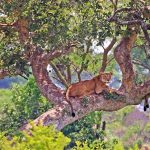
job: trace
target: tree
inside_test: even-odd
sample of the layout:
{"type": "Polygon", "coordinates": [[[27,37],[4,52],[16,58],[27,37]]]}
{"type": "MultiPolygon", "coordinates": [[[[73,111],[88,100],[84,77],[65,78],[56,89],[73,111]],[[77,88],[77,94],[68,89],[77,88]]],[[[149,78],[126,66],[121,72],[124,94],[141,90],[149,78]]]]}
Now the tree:
{"type": "MultiPolygon", "coordinates": [[[[128,105],[138,105],[144,98],[144,97],[150,94],[150,79],[140,84],[135,83],[136,77],[133,62],[138,65],[140,65],[146,68],[141,62],[133,61],[131,55],[133,50],[137,47],[144,46],[140,50],[145,52],[146,59],[148,62],[149,54],[150,39],[149,35],[150,25],[148,21],[150,18],[150,7],[148,2],[140,0],[136,1],[133,0],[124,2],[117,0],[104,1],[96,0],[98,1],[86,0],[82,1],[57,0],[53,1],[43,0],[40,1],[30,0],[21,1],[17,0],[2,0],[2,4],[0,7],[0,27],[1,31],[0,56],[1,60],[0,65],[0,77],[1,79],[7,76],[21,75],[27,79],[30,73],[35,77],[37,85],[40,91],[54,106],[52,109],[46,112],[33,121],[37,126],[40,123],[44,125],[54,124],[58,130],[80,118],[81,118],[87,114],[96,110],[113,111],[118,110],[128,105]],[[118,64],[122,73],[122,81],[121,86],[116,93],[111,93],[105,92],[99,95],[93,95],[83,98],[82,100],[78,98],[69,98],[74,108],[76,115],[74,118],[70,115],[70,108],[61,89],[54,84],[49,76],[47,69],[47,65],[50,64],[54,70],[57,76],[57,79],[67,87],[71,84],[71,75],[73,71],[78,74],[78,80],[80,81],[83,70],[89,70],[95,73],[106,70],[112,61],[118,64]],[[104,53],[99,55],[94,53],[92,47],[93,41],[97,41],[95,47],[100,45],[103,47],[104,53]],[[103,46],[104,40],[109,37],[112,40],[107,47],[103,46]],[[113,50],[113,48],[116,43],[118,44],[113,50]],[[95,67],[90,68],[91,64],[95,67]],[[119,38],[121,42],[117,42],[119,38]],[[111,52],[110,56],[107,52],[111,52]]],[[[32,126],[29,124],[23,126],[23,129],[28,129],[32,126]]]]}

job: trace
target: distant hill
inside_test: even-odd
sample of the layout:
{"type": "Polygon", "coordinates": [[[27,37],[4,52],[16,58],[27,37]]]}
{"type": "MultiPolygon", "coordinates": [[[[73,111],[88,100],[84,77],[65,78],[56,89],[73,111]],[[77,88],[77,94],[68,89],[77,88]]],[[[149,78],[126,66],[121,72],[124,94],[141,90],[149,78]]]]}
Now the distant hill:
{"type": "Polygon", "coordinates": [[[0,88],[7,89],[5,88],[10,88],[13,83],[24,83],[25,81],[26,80],[20,77],[7,77],[5,78],[0,80],[0,88]]]}

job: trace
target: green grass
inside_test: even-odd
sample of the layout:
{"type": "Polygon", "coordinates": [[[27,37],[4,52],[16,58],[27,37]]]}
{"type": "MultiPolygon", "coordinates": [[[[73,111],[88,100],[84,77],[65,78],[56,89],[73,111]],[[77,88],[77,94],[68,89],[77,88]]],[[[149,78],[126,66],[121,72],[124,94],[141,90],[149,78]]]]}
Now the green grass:
{"type": "Polygon", "coordinates": [[[0,89],[0,112],[1,110],[4,105],[4,104],[8,104],[12,105],[11,99],[12,97],[12,91],[9,89],[0,89]]]}

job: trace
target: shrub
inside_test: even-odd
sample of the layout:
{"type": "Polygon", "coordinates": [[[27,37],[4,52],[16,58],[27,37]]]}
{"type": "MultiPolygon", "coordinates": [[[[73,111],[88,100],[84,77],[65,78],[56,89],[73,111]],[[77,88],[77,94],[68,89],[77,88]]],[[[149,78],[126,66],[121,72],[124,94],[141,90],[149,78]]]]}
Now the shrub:
{"type": "Polygon", "coordinates": [[[36,118],[41,114],[47,110],[51,107],[50,103],[40,94],[40,92],[37,87],[33,78],[30,78],[26,84],[22,86],[20,85],[14,85],[12,91],[12,96],[11,100],[12,102],[12,106],[11,106],[7,104],[4,106],[2,111],[0,115],[0,130],[1,132],[5,131],[5,133],[10,135],[16,133],[17,129],[27,122],[30,118],[31,120],[36,118]]]}
{"type": "Polygon", "coordinates": [[[63,150],[66,145],[70,142],[70,140],[69,138],[64,136],[62,132],[56,131],[54,127],[52,126],[48,127],[44,126],[33,126],[32,130],[31,131],[32,136],[31,136],[24,132],[21,134],[23,134],[21,138],[19,137],[21,136],[16,136],[11,140],[7,140],[7,138],[6,137],[2,135],[0,138],[0,149],[3,150],[63,150]]]}
{"type": "Polygon", "coordinates": [[[75,141],[78,141],[83,142],[87,140],[88,143],[92,143],[95,140],[101,138],[103,138],[104,134],[102,130],[101,129],[101,118],[102,112],[98,111],[94,111],[96,112],[93,112],[79,120],[78,120],[67,126],[62,130],[65,135],[72,139],[72,142],[70,144],[71,147],[75,145],[75,141]]]}
{"type": "Polygon", "coordinates": [[[108,141],[104,141],[97,140],[93,141],[90,145],[86,142],[82,143],[80,142],[76,142],[77,147],[76,145],[73,149],[74,150],[124,150],[123,144],[120,142],[116,140],[108,141]]]}

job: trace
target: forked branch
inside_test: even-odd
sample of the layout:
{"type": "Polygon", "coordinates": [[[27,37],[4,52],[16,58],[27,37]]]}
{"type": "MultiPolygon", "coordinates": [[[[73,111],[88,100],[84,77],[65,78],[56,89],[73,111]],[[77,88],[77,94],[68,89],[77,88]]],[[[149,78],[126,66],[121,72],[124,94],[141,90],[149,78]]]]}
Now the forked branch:
{"type": "Polygon", "coordinates": [[[116,38],[113,38],[111,42],[108,46],[108,47],[104,49],[103,57],[102,62],[102,66],[99,72],[104,72],[108,63],[107,61],[108,57],[108,54],[111,49],[112,49],[116,42],[116,38]]]}

